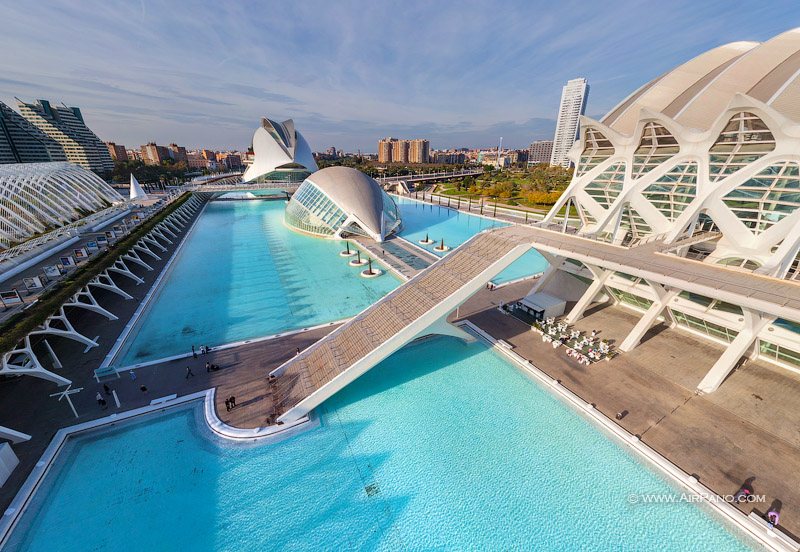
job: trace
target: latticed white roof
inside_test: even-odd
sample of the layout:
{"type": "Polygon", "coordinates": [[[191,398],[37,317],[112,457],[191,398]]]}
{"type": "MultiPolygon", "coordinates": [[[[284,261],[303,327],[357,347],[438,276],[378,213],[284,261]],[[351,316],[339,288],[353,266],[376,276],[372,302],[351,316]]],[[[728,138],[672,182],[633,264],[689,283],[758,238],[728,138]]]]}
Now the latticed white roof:
{"type": "Polygon", "coordinates": [[[0,249],[4,249],[36,234],[46,232],[83,217],[95,211],[123,201],[122,197],[110,186],[95,174],[76,165],[64,162],[13,164],[0,165],[0,249]]]}

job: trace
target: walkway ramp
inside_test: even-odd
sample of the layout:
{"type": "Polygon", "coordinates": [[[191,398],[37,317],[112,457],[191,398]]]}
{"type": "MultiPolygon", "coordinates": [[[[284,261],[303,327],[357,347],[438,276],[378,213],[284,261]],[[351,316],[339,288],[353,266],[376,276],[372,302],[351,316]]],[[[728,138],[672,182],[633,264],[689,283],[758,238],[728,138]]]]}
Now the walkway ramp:
{"type": "Polygon", "coordinates": [[[288,422],[300,418],[410,341],[431,331],[432,327],[441,324],[448,315],[501,271],[531,248],[530,237],[523,228],[513,226],[479,233],[464,244],[416,276],[312,346],[274,370],[276,404],[280,414],[279,421],[288,422]]]}

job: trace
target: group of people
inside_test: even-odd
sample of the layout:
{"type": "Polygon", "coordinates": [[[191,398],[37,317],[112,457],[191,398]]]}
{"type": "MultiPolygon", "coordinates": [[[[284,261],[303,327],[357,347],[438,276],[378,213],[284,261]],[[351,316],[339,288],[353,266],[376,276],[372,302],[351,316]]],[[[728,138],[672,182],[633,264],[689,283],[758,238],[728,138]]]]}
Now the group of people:
{"type": "Polygon", "coordinates": [[[236,402],[235,395],[234,397],[233,395],[226,399],[225,400],[226,411],[230,412],[232,409],[236,407],[236,402]]]}
{"type": "MultiPolygon", "coordinates": [[[[200,354],[204,355],[210,352],[211,348],[205,345],[201,345],[199,348],[200,354]]],[[[194,345],[191,345],[191,350],[193,358],[198,358],[198,354],[196,350],[194,345]]]]}

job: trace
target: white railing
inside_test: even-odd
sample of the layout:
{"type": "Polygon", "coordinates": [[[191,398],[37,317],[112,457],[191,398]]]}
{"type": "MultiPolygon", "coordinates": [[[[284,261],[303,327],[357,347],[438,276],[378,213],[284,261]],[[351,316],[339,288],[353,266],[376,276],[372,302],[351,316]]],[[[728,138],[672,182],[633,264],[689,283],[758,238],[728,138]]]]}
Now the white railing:
{"type": "Polygon", "coordinates": [[[97,212],[32,239],[26,241],[18,245],[0,252],[0,262],[8,260],[28,252],[39,247],[44,244],[67,235],[72,235],[79,227],[91,225],[111,216],[116,212],[120,212],[129,208],[128,202],[124,202],[107,208],[97,212]]]}
{"type": "Polygon", "coordinates": [[[476,176],[484,173],[483,169],[467,169],[459,171],[445,171],[433,173],[414,173],[407,175],[399,175],[388,177],[380,177],[376,179],[378,182],[383,183],[398,181],[412,181],[410,182],[446,178],[454,178],[462,176],[476,176]]]}

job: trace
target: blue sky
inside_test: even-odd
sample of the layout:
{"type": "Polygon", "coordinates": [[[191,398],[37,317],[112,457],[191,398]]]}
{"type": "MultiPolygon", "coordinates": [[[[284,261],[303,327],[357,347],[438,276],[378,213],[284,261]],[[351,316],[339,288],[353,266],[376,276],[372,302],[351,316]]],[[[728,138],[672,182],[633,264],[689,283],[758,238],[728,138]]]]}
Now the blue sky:
{"type": "Polygon", "coordinates": [[[81,107],[90,126],[101,138],[132,146],[151,140],[217,148],[247,147],[260,116],[292,118],[316,151],[330,146],[374,152],[380,136],[429,137],[433,148],[492,145],[503,135],[505,144],[520,148],[536,138],[551,138],[562,85],[570,78],[586,76],[591,86],[587,115],[601,116],[638,86],[701,52],[724,43],[741,40],[762,41],[800,24],[800,1],[749,2],[733,0],[572,2],[568,1],[460,2],[255,2],[100,1],[0,0],[1,100],[13,105],[13,98],[45,98],[81,107]]]}

